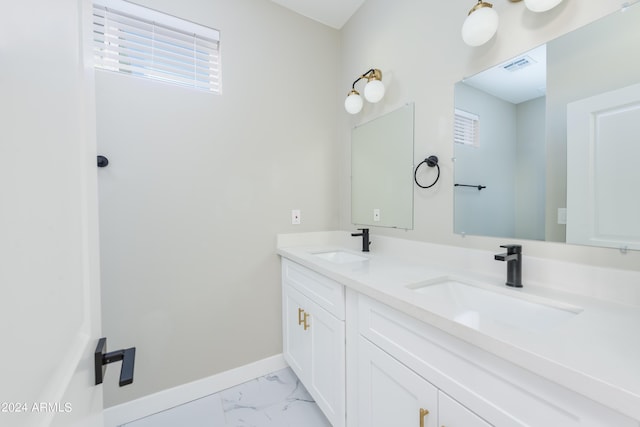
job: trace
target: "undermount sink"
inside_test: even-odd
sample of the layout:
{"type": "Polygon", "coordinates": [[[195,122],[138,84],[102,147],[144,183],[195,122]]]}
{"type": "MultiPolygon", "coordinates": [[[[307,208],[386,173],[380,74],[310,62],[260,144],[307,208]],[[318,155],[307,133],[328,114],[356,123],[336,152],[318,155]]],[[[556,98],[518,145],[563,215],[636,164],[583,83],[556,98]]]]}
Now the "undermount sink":
{"type": "Polygon", "coordinates": [[[434,311],[454,321],[478,330],[508,327],[540,333],[547,331],[566,322],[581,312],[581,308],[556,301],[521,293],[510,289],[489,289],[494,286],[471,282],[451,276],[440,277],[408,286],[413,290],[428,297],[429,305],[434,307],[434,311]]]}
{"type": "Polygon", "coordinates": [[[364,256],[358,255],[353,253],[340,250],[335,251],[324,252],[314,253],[313,255],[324,260],[338,264],[342,264],[358,262],[365,261],[369,259],[364,256]]]}

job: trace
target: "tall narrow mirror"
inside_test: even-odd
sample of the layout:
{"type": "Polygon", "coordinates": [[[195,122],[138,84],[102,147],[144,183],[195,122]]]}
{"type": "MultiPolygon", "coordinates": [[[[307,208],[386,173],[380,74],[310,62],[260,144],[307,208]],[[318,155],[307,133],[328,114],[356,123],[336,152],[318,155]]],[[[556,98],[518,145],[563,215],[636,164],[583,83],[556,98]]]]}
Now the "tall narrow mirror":
{"type": "Polygon", "coordinates": [[[408,229],[413,229],[413,162],[414,140],[414,105],[411,103],[387,114],[353,128],[351,136],[352,152],[351,177],[352,181],[351,208],[353,224],[408,229]]]}

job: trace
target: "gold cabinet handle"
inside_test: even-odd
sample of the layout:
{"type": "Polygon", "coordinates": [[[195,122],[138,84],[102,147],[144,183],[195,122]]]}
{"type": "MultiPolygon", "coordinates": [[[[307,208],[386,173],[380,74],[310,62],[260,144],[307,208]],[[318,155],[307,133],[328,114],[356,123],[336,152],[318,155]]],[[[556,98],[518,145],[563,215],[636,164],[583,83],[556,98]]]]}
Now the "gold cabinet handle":
{"type": "Polygon", "coordinates": [[[425,416],[429,414],[429,411],[425,409],[421,408],[420,409],[420,427],[424,427],[425,423],[425,416]]]}
{"type": "Polygon", "coordinates": [[[303,321],[304,327],[305,332],[310,326],[308,323],[309,314],[305,312],[304,315],[303,321]]]}
{"type": "Polygon", "coordinates": [[[304,310],[300,308],[298,308],[298,324],[301,325],[302,325],[304,320],[303,317],[304,310]]]}

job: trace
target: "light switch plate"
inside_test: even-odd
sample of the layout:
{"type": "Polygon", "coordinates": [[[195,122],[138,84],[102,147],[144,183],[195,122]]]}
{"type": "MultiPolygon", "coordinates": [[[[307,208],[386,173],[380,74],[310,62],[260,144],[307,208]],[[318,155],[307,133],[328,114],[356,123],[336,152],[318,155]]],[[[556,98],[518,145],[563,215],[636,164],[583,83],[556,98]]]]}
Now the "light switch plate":
{"type": "Polygon", "coordinates": [[[557,220],[558,224],[562,225],[566,225],[567,223],[567,209],[565,208],[558,208],[557,215],[557,220]]]}
{"type": "Polygon", "coordinates": [[[380,209],[375,208],[374,210],[373,208],[373,221],[375,222],[379,222],[380,220],[380,209]]]}

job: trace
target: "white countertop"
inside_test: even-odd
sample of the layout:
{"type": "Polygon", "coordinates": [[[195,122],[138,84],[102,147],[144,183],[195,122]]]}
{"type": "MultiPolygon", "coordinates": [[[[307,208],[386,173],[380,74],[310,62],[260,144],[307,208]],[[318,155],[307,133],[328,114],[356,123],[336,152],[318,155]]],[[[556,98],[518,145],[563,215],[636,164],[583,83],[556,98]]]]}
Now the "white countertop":
{"type": "Polygon", "coordinates": [[[521,289],[507,288],[502,280],[458,268],[442,267],[441,263],[408,261],[385,254],[359,252],[350,247],[323,243],[298,246],[279,245],[278,254],[343,284],[355,291],[373,298],[517,365],[640,421],[640,308],[539,286],[527,285],[521,289]],[[543,331],[537,328],[523,329],[485,325],[481,328],[470,327],[446,317],[446,307],[436,306],[429,297],[413,290],[410,286],[444,275],[449,275],[481,282],[486,285],[495,287],[498,292],[512,294],[524,299],[547,299],[583,309],[568,320],[543,331]],[[342,264],[324,260],[312,254],[334,250],[340,250],[366,256],[367,260],[342,264]]]}

